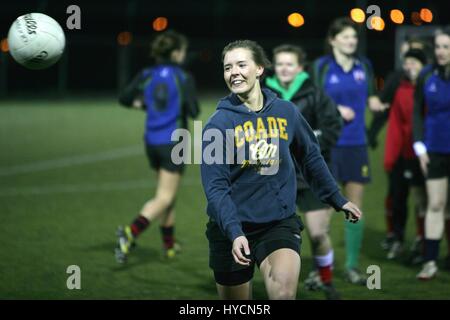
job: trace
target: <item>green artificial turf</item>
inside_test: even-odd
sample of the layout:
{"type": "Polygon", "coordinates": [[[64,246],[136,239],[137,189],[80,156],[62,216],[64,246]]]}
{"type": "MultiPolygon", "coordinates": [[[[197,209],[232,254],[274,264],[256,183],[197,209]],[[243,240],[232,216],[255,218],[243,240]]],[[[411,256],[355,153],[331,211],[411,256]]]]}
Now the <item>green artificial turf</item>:
{"type": "MultiPolygon", "coordinates": [[[[152,196],[155,189],[155,174],[149,169],[142,142],[144,112],[121,108],[113,98],[58,100],[7,100],[0,103],[0,299],[216,299],[215,283],[208,267],[208,247],[204,232],[207,219],[205,199],[201,185],[198,165],[188,165],[179,193],[176,206],[177,223],[176,233],[183,246],[183,252],[170,262],[163,258],[158,224],[154,224],[138,239],[138,245],[125,266],[118,265],[114,259],[115,233],[117,225],[129,223],[139,211],[144,202],[152,196]],[[81,268],[81,290],[67,290],[67,267],[76,264],[81,268]]],[[[366,190],[363,209],[366,217],[366,227],[360,268],[365,271],[368,265],[378,265],[381,269],[381,290],[373,290],[348,284],[342,280],[344,257],[343,214],[336,214],[333,218],[331,235],[335,246],[335,284],[345,299],[432,299],[449,298],[450,272],[441,271],[435,281],[419,282],[414,278],[420,267],[409,267],[398,261],[387,261],[379,244],[385,235],[384,212],[384,198],[386,191],[386,179],[382,166],[383,144],[370,154],[373,180],[366,190]]],[[[322,292],[306,292],[303,282],[312,267],[309,243],[304,233],[301,276],[298,299],[323,299],[322,292]]],[[[205,121],[215,108],[215,98],[202,99],[201,120],[205,121]]],[[[266,295],[260,274],[256,273],[254,284],[254,298],[265,299],[266,295]]],[[[410,214],[407,233],[408,242],[412,241],[415,231],[414,220],[410,214]]],[[[447,244],[443,241],[441,247],[441,257],[446,256],[447,244]]]]}

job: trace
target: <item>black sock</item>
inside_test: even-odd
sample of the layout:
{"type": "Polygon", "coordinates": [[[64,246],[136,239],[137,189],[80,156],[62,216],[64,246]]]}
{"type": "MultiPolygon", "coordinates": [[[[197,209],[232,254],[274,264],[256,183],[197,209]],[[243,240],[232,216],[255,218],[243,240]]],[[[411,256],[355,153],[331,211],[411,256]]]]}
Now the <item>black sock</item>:
{"type": "Polygon", "coordinates": [[[163,242],[165,250],[166,249],[168,249],[173,248],[175,240],[174,235],[174,226],[167,227],[161,226],[160,229],[163,242]]]}
{"type": "Polygon", "coordinates": [[[150,223],[150,221],[143,216],[140,215],[134,220],[130,226],[133,236],[136,237],[148,227],[150,223]]]}
{"type": "Polygon", "coordinates": [[[434,261],[436,261],[438,257],[439,253],[439,246],[440,240],[434,240],[426,239],[425,242],[425,262],[434,261]]]}

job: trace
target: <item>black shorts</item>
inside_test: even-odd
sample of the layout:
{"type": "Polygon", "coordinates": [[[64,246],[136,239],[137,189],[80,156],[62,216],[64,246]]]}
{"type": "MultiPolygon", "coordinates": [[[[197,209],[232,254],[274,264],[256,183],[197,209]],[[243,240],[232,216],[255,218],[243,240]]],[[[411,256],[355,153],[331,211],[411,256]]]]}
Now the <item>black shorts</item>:
{"type": "Polygon", "coordinates": [[[311,211],[319,210],[324,209],[330,208],[330,206],[324,203],[313,193],[311,189],[307,188],[309,189],[299,189],[297,192],[297,206],[299,210],[305,213],[311,211]]]}
{"type": "Polygon", "coordinates": [[[403,174],[404,178],[408,181],[411,186],[415,186],[419,187],[425,185],[425,178],[421,169],[419,160],[416,158],[412,159],[403,159],[403,168],[402,166],[403,174]]]}
{"type": "Polygon", "coordinates": [[[171,154],[174,144],[162,145],[150,145],[146,144],[146,151],[147,157],[149,161],[150,167],[158,171],[161,168],[171,172],[175,172],[182,173],[184,172],[184,164],[174,164],[171,158],[171,154]]]}
{"type": "Polygon", "coordinates": [[[232,286],[242,284],[250,281],[253,277],[255,263],[259,267],[263,260],[274,251],[283,248],[289,248],[300,254],[301,239],[301,232],[304,228],[300,217],[295,214],[287,218],[279,221],[259,224],[242,223],[244,233],[248,240],[251,253],[249,258],[251,259],[250,266],[244,266],[236,263],[232,255],[232,243],[221,231],[217,223],[211,220],[207,224],[206,235],[209,241],[209,266],[214,271],[215,281],[220,284],[226,286],[232,286]]]}
{"type": "Polygon", "coordinates": [[[428,168],[427,179],[436,179],[448,177],[450,178],[450,154],[434,153],[429,152],[429,156],[430,162],[429,161],[428,168]]]}
{"type": "Polygon", "coordinates": [[[346,147],[334,147],[331,152],[331,171],[336,180],[341,183],[356,182],[364,184],[369,183],[371,179],[368,153],[367,146],[350,146],[346,147]]]}

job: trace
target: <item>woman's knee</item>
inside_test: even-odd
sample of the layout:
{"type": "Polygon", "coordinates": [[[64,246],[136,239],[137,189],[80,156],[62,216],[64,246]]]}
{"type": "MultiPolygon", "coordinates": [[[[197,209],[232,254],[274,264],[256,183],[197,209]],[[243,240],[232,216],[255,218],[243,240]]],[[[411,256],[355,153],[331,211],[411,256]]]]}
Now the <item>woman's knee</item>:
{"type": "Polygon", "coordinates": [[[429,201],[428,206],[428,212],[434,214],[443,212],[445,208],[445,204],[443,199],[433,199],[429,201]]]}
{"type": "Polygon", "coordinates": [[[275,275],[275,277],[274,281],[276,284],[277,289],[273,293],[273,299],[282,300],[291,300],[296,298],[297,289],[297,285],[298,279],[293,279],[292,275],[286,273],[280,273],[282,274],[275,275]]]}
{"type": "Polygon", "coordinates": [[[175,195],[165,194],[159,194],[153,199],[156,201],[162,206],[167,209],[172,208],[173,204],[175,200],[175,195]]]}

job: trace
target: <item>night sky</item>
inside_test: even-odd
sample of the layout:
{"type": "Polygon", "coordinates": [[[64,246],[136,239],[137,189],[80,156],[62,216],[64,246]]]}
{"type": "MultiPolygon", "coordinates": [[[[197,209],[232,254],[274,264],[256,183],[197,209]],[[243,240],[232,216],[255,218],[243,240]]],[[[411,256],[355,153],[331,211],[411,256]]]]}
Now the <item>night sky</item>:
{"type": "Polygon", "coordinates": [[[34,90],[37,86],[44,91],[56,90],[62,71],[66,78],[67,91],[75,93],[94,90],[98,92],[116,92],[120,84],[120,78],[129,78],[142,67],[151,63],[148,57],[148,44],[156,33],[152,27],[153,20],[160,15],[167,18],[169,28],[185,33],[190,38],[190,52],[186,67],[195,75],[200,89],[223,89],[222,72],[220,61],[220,53],[224,45],[233,40],[247,38],[258,41],[266,50],[269,55],[273,47],[285,42],[303,45],[311,61],[323,53],[325,35],[329,24],[336,17],[348,15],[352,7],[366,8],[369,4],[378,4],[386,24],[385,31],[363,30],[367,39],[365,53],[373,63],[377,77],[383,77],[394,68],[394,49],[396,26],[389,20],[389,11],[394,8],[401,9],[405,15],[405,25],[411,24],[410,14],[424,7],[431,8],[433,15],[432,26],[448,24],[450,16],[445,9],[445,1],[333,1],[329,0],[323,1],[249,1],[239,0],[182,1],[140,0],[123,2],[115,1],[62,1],[58,0],[40,1],[17,1],[2,3],[0,13],[0,38],[6,38],[9,27],[17,16],[30,12],[42,12],[55,18],[63,27],[66,33],[67,45],[64,59],[57,65],[47,70],[37,72],[27,70],[15,63],[10,57],[1,60],[1,68],[6,68],[8,95],[34,90]],[[66,30],[67,16],[66,7],[76,3],[81,9],[81,30],[66,30]],[[299,28],[293,28],[287,22],[287,16],[293,12],[299,12],[305,17],[305,24],[299,28]],[[127,50],[117,45],[117,35],[126,30],[133,35],[127,50]],[[126,67],[118,63],[121,54],[126,61],[126,67]]]}

